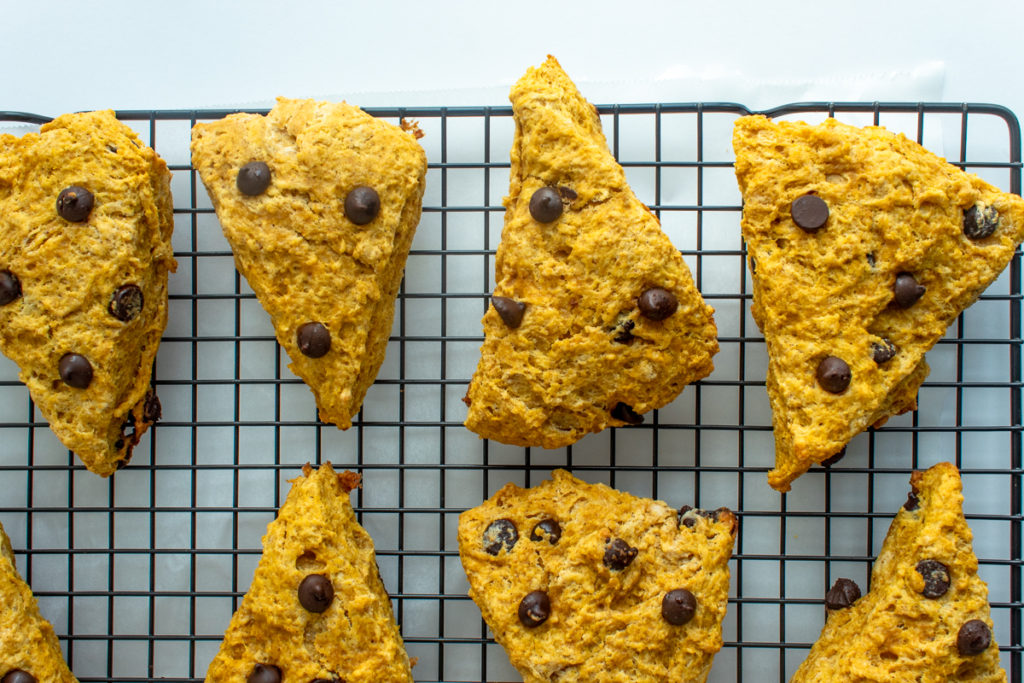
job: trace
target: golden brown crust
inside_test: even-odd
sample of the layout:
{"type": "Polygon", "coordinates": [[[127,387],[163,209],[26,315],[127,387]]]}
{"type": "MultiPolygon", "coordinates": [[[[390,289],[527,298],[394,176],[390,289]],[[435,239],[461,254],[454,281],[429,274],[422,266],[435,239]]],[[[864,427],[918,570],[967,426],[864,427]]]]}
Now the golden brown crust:
{"type": "Polygon", "coordinates": [[[917,390],[928,372],[923,356],[945,332],[949,324],[999,275],[1024,237],[1024,201],[963,172],[908,139],[877,127],[856,128],[831,119],[819,125],[770,121],[761,115],[738,118],[735,127],[736,174],[744,200],[742,227],[750,258],[754,297],[751,313],[765,336],[769,354],[768,387],[776,438],[776,467],[769,475],[769,483],[781,492],[812,465],[836,454],[858,432],[895,414],[915,408],[917,390]],[[803,231],[791,217],[791,202],[812,193],[829,205],[828,223],[816,232],[803,231]],[[853,378],[845,391],[831,394],[819,385],[815,375],[820,360],[833,355],[848,363],[853,378]],[[999,226],[990,237],[973,241],[964,235],[964,211],[978,205],[998,210],[999,226]],[[910,273],[926,290],[924,296],[905,309],[893,304],[893,285],[900,273],[910,273]],[[873,346],[887,339],[896,347],[895,357],[882,364],[875,362],[873,346]]]}
{"type": "Polygon", "coordinates": [[[551,56],[541,67],[531,68],[510,92],[517,127],[511,154],[511,181],[502,236],[496,255],[494,296],[513,299],[526,305],[521,325],[511,330],[491,305],[482,319],[485,336],[479,364],[467,392],[467,427],[481,436],[510,444],[555,448],[573,443],[587,434],[626,424],[621,413],[612,414],[620,402],[639,415],[669,403],[690,383],[712,372],[712,356],[718,349],[712,309],[704,303],[681,256],[649,210],[632,193],[622,168],[608,150],[596,110],[585,99],[551,56]],[[663,288],[677,297],[678,310],[661,322],[640,315],[637,299],[649,288],[663,288]],[[532,217],[529,207],[534,192],[546,187],[559,191],[565,209],[558,219],[543,224],[532,217]]]}
{"type": "Polygon", "coordinates": [[[351,105],[281,98],[268,116],[241,114],[193,127],[192,160],[206,186],[234,255],[236,264],[271,317],[279,342],[291,358],[290,368],[308,384],[316,397],[321,419],[348,429],[382,363],[393,320],[394,303],[421,209],[427,159],[414,134],[373,117],[351,105]],[[349,191],[363,184],[374,189],[380,198],[380,211],[370,223],[357,225],[347,218],[342,205],[349,191]],[[264,161],[271,168],[272,180],[266,191],[256,196],[244,196],[235,185],[239,169],[251,161],[264,161]],[[314,358],[301,353],[297,339],[298,328],[309,322],[321,322],[330,332],[331,346],[325,356],[314,358]]]}
{"type": "Polygon", "coordinates": [[[92,471],[106,477],[128,461],[134,445],[160,412],[150,386],[152,366],[167,317],[167,276],[176,266],[172,250],[173,210],[167,165],[109,110],[61,116],[25,137],[0,136],[0,268],[12,271],[21,281],[22,297],[0,308],[0,349],[20,366],[20,377],[59,438],[92,471]],[[55,207],[60,192],[71,185],[83,186],[93,194],[96,203],[84,222],[70,222],[59,215],[55,207]],[[93,379],[86,389],[72,388],[61,381],[57,363],[66,352],[84,355],[92,365],[93,379]],[[113,291],[127,283],[140,287],[144,306],[136,317],[124,323],[110,314],[109,307],[113,291]]]}

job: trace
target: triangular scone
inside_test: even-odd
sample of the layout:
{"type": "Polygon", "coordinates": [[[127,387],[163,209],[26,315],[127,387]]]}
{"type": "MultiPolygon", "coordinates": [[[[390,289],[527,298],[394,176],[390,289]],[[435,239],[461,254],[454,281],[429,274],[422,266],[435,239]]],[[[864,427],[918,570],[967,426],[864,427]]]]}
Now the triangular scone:
{"type": "MultiPolygon", "coordinates": [[[[20,671],[31,676],[40,683],[73,683],[77,681],[64,661],[59,642],[50,623],[41,616],[36,600],[27,584],[22,580],[16,569],[15,560],[9,540],[0,526],[0,679],[5,679],[11,673],[20,671]]],[[[13,676],[11,680],[24,680],[13,676]]]]}
{"type": "Polygon", "coordinates": [[[287,498],[263,539],[263,553],[250,587],[228,627],[221,649],[208,668],[206,681],[210,683],[257,680],[262,683],[323,680],[353,683],[392,683],[412,681],[410,663],[392,613],[391,603],[380,578],[371,538],[357,522],[349,501],[349,491],[359,485],[360,477],[352,472],[336,473],[328,462],[315,471],[307,464],[301,477],[294,480],[287,498]]]}
{"type": "Polygon", "coordinates": [[[407,131],[373,117],[352,105],[280,98],[268,116],[238,114],[192,128],[192,161],[209,193],[239,269],[272,319],[278,341],[291,358],[290,368],[313,390],[322,420],[348,429],[382,363],[393,322],[394,303],[421,210],[427,163],[414,127],[407,131]]]}
{"type": "Polygon", "coordinates": [[[773,122],[761,115],[738,118],[734,129],[735,169],[744,203],[742,225],[753,283],[752,315],[763,332],[769,357],[768,384],[776,443],[776,463],[768,482],[781,492],[812,465],[838,453],[854,435],[898,413],[915,408],[917,390],[928,371],[923,355],[944,335],[948,326],[1001,272],[1024,237],[1024,201],[954,167],[912,141],[878,127],[858,128],[830,119],[816,126],[797,122],[773,122]]]}
{"type": "Polygon", "coordinates": [[[552,479],[528,490],[509,483],[485,503],[460,515],[458,534],[460,556],[470,582],[470,594],[493,633],[527,683],[546,681],[600,683],[623,682],[704,682],[721,643],[721,625],[726,609],[729,586],[729,562],[737,528],[736,516],[724,508],[710,513],[685,507],[678,512],[660,501],[635,497],[600,484],[587,484],[558,469],[552,479]]]}
{"type": "Polygon", "coordinates": [[[872,571],[870,592],[857,600],[856,592],[838,605],[829,605],[824,630],[791,682],[854,681],[888,683],[944,683],[948,681],[1006,682],[1006,674],[1001,668],[998,648],[993,638],[986,584],[977,576],[978,562],[971,548],[972,535],[963,516],[960,475],[951,463],[940,463],[925,471],[911,475],[912,495],[893,521],[872,571]]]}
{"type": "Polygon", "coordinates": [[[153,362],[167,320],[167,276],[176,267],[171,244],[173,214],[168,166],[109,110],[61,116],[25,137],[0,136],[0,350],[20,366],[20,378],[58,438],[92,471],[106,477],[128,462],[143,432],[160,417],[160,405],[150,385],[153,362]]]}
{"type": "Polygon", "coordinates": [[[552,56],[541,67],[532,68],[510,91],[516,125],[511,157],[511,181],[501,242],[496,255],[494,298],[483,319],[485,338],[480,362],[464,399],[469,406],[466,426],[483,437],[511,444],[555,448],[574,443],[588,433],[643,420],[641,414],[671,402],[686,385],[712,372],[712,356],[718,349],[712,309],[704,303],[678,250],[661,230],[658,220],[634,195],[606,143],[596,109],[584,99],[552,56]]]}

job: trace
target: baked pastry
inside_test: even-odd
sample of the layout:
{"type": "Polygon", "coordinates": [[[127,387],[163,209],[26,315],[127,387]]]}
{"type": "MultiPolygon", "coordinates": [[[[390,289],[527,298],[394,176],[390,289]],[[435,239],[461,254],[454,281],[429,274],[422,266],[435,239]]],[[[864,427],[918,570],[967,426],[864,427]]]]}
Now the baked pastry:
{"type": "Polygon", "coordinates": [[[61,116],[42,126],[39,133],[19,138],[0,134],[0,350],[17,364],[31,397],[58,437],[92,471],[105,477],[127,463],[143,432],[160,417],[160,405],[150,384],[153,361],[167,320],[167,276],[176,266],[171,245],[173,214],[169,172],[165,163],[109,110],[61,116]]]}
{"type": "Polygon", "coordinates": [[[209,193],[238,268],[272,319],[278,341],[291,358],[290,368],[314,391],[321,420],[348,429],[382,363],[393,320],[394,303],[421,209],[427,163],[415,126],[405,130],[373,117],[352,105],[280,98],[269,115],[235,114],[214,122],[194,126],[192,133],[192,161],[209,193]]]}
{"type": "Polygon", "coordinates": [[[328,462],[315,470],[306,464],[302,477],[295,479],[286,500],[263,540],[263,553],[251,585],[231,621],[220,650],[211,663],[205,680],[210,683],[247,681],[254,683],[308,682],[317,680],[368,683],[412,682],[410,663],[377,567],[372,540],[355,519],[348,493],[360,483],[360,476],[350,472],[336,473],[328,462]]]}
{"type": "Polygon", "coordinates": [[[609,151],[596,109],[583,98],[553,56],[539,67],[530,69],[510,91],[516,125],[511,157],[511,181],[502,236],[496,256],[494,293],[483,319],[485,338],[478,367],[467,390],[467,427],[483,437],[515,445],[554,448],[572,444],[590,432],[644,421],[642,414],[671,402],[686,385],[712,372],[712,355],[719,350],[711,308],[704,303],[680,254],[660,228],[659,220],[633,195],[621,167],[609,151]]]}
{"type": "Polygon", "coordinates": [[[78,683],[63,658],[58,640],[50,623],[41,616],[36,600],[27,584],[20,577],[16,569],[15,560],[9,539],[0,526],[0,679],[8,683],[78,683]]]}
{"type": "Polygon", "coordinates": [[[817,642],[791,682],[834,681],[941,683],[948,681],[1006,682],[993,636],[986,585],[977,575],[978,562],[971,548],[972,535],[963,516],[960,475],[951,463],[940,463],[925,471],[915,471],[911,478],[912,491],[891,526],[872,570],[870,591],[862,597],[853,582],[840,578],[826,597],[827,621],[817,642]]]}
{"type": "Polygon", "coordinates": [[[725,508],[710,513],[685,507],[677,512],[661,501],[639,498],[599,484],[587,484],[558,469],[548,481],[528,490],[508,483],[487,502],[460,515],[458,535],[460,557],[470,583],[470,594],[497,640],[527,683],[546,681],[598,683],[656,681],[700,682],[706,679],[716,652],[721,648],[721,625],[726,609],[729,586],[728,564],[738,524],[734,515],[725,508]]]}
{"type": "Polygon", "coordinates": [[[838,454],[851,438],[871,425],[880,426],[889,416],[916,408],[916,392],[929,371],[923,357],[953,322],[1005,268],[1024,236],[1024,201],[952,166],[914,142],[879,127],[858,128],[830,119],[816,126],[793,121],[776,123],[760,115],[738,118],[734,128],[735,168],[744,203],[742,225],[753,283],[752,315],[764,334],[769,358],[767,387],[773,411],[777,461],[768,482],[782,492],[814,464],[838,454]]]}

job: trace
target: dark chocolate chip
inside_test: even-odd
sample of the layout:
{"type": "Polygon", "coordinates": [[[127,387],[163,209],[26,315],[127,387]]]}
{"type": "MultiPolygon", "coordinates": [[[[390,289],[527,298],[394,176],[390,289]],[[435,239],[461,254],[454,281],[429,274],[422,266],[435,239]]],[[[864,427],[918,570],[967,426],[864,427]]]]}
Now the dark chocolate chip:
{"type": "Polygon", "coordinates": [[[936,560],[930,559],[919,561],[916,567],[917,572],[921,574],[925,583],[922,593],[926,598],[935,599],[942,597],[948,590],[950,586],[950,576],[948,567],[944,564],[936,560]]]}
{"type": "Polygon", "coordinates": [[[875,253],[871,252],[866,255],[867,261],[870,267],[874,268],[876,264],[876,258],[875,253]]]}
{"type": "Polygon", "coordinates": [[[299,327],[297,331],[297,343],[300,351],[305,355],[311,358],[320,358],[327,354],[331,347],[331,337],[329,332],[323,324],[319,322],[307,322],[299,327]]]}
{"type": "Polygon", "coordinates": [[[525,312],[526,304],[507,297],[491,296],[491,303],[507,327],[514,329],[518,328],[521,324],[525,312]]]}
{"type": "Polygon", "coordinates": [[[262,194],[268,188],[271,181],[271,171],[269,167],[265,162],[259,161],[253,161],[246,164],[239,170],[236,180],[236,184],[239,191],[248,196],[256,196],[262,194]]]}
{"type": "Polygon", "coordinates": [[[561,536],[562,531],[559,523],[556,520],[548,518],[543,520],[536,524],[531,532],[530,539],[533,541],[542,541],[546,539],[553,545],[557,544],[561,536]]]}
{"type": "Polygon", "coordinates": [[[688,623],[694,616],[697,606],[697,602],[693,594],[685,589],[676,589],[666,593],[662,601],[661,610],[662,617],[669,623],[673,625],[682,625],[688,623]]]}
{"type": "Polygon", "coordinates": [[[662,288],[650,288],[642,293],[638,300],[638,304],[641,314],[648,319],[655,321],[661,321],[672,315],[678,308],[678,301],[674,294],[662,288]]]}
{"type": "Polygon", "coordinates": [[[838,610],[848,608],[857,600],[862,596],[861,591],[856,583],[850,579],[842,578],[838,578],[830,589],[826,592],[825,599],[825,605],[828,610],[838,610]]]}
{"type": "Polygon", "coordinates": [[[814,232],[824,226],[829,217],[829,209],[827,203],[816,195],[809,194],[798,198],[791,203],[791,215],[797,226],[807,232],[814,232]]]}
{"type": "Polygon", "coordinates": [[[334,598],[334,589],[330,579],[323,575],[317,574],[310,574],[303,579],[298,588],[298,598],[301,604],[308,612],[321,613],[327,610],[334,598]]]}
{"type": "Polygon", "coordinates": [[[15,669],[8,672],[0,681],[0,683],[37,683],[37,678],[29,673],[19,669],[15,669]]]}
{"type": "Polygon", "coordinates": [[[872,342],[872,357],[876,364],[881,365],[887,363],[895,357],[896,353],[896,347],[890,340],[882,338],[881,342],[872,342]]]}
{"type": "Polygon", "coordinates": [[[606,543],[603,561],[604,565],[612,570],[621,571],[630,565],[638,553],[638,549],[630,546],[620,538],[616,538],[606,543]]]}
{"type": "Polygon", "coordinates": [[[533,628],[542,624],[549,618],[551,609],[550,600],[546,592],[538,590],[528,593],[521,601],[518,608],[518,618],[523,625],[528,628],[533,628]]]}
{"type": "Polygon", "coordinates": [[[154,423],[162,418],[162,407],[159,399],[157,395],[151,391],[146,396],[143,408],[143,420],[149,423],[154,423]]]}
{"type": "Polygon", "coordinates": [[[632,425],[640,424],[644,422],[644,417],[636,412],[628,405],[622,402],[618,402],[610,412],[612,418],[626,423],[632,425]]]}
{"type": "Polygon", "coordinates": [[[344,211],[347,218],[356,225],[365,225],[371,222],[378,214],[380,210],[380,199],[378,194],[373,188],[366,186],[357,186],[347,193],[344,204],[344,211]]]}
{"type": "Polygon", "coordinates": [[[903,508],[908,511],[916,511],[919,507],[919,499],[917,493],[912,490],[908,494],[907,501],[904,503],[903,508]]]}
{"type": "Polygon", "coordinates": [[[841,450],[820,463],[824,467],[829,467],[839,462],[846,454],[846,447],[844,446],[841,450]]]}
{"type": "Polygon", "coordinates": [[[21,296],[22,292],[20,280],[10,270],[0,270],[0,305],[6,305],[12,302],[21,296]]]}
{"type": "Polygon", "coordinates": [[[114,444],[116,450],[120,450],[124,448],[125,444],[125,443],[124,439],[117,439],[114,444]]]}
{"type": "Polygon", "coordinates": [[[688,528],[693,528],[696,524],[696,519],[691,515],[686,515],[695,508],[689,505],[684,505],[679,510],[677,514],[677,526],[680,525],[685,526],[688,528]]]}
{"type": "Polygon", "coordinates": [[[485,529],[483,536],[483,546],[485,551],[489,554],[496,556],[500,553],[503,546],[506,552],[511,552],[518,539],[518,531],[515,524],[510,520],[502,518],[494,521],[485,529]]]}
{"type": "Polygon", "coordinates": [[[566,200],[570,201],[574,201],[578,198],[578,194],[572,189],[568,187],[563,186],[559,186],[558,191],[561,197],[566,200]]]}
{"type": "Polygon", "coordinates": [[[964,211],[963,224],[963,231],[965,236],[973,240],[980,240],[991,236],[999,225],[999,213],[993,206],[981,206],[976,205],[964,211]]]}
{"type": "Polygon", "coordinates": [[[904,309],[908,308],[918,301],[922,297],[926,290],[926,288],[918,283],[912,274],[906,272],[902,272],[897,275],[893,288],[893,301],[897,307],[904,309]]]}
{"type": "Polygon", "coordinates": [[[844,392],[848,387],[851,380],[851,370],[846,362],[836,356],[827,356],[820,361],[816,373],[817,379],[821,387],[831,393],[838,394],[844,392]]]}
{"type": "Polygon", "coordinates": [[[282,671],[277,667],[272,665],[257,663],[247,678],[247,683],[281,683],[282,679],[282,671]]]}
{"type": "Polygon", "coordinates": [[[544,187],[535,191],[530,199],[529,208],[532,217],[537,221],[541,223],[549,223],[559,218],[563,211],[563,207],[560,193],[555,189],[551,187],[544,187]]]}
{"type": "Polygon", "coordinates": [[[132,320],[140,314],[144,305],[143,291],[136,284],[126,284],[115,290],[111,297],[108,307],[110,314],[120,321],[126,322],[132,320]]]}
{"type": "Polygon", "coordinates": [[[991,644],[991,632],[986,623],[978,619],[972,619],[963,624],[957,633],[957,648],[960,654],[966,656],[973,656],[983,653],[991,644]]]}
{"type": "Polygon", "coordinates": [[[625,319],[614,328],[616,333],[613,339],[615,342],[625,344],[630,344],[635,338],[631,331],[635,328],[635,323],[633,320],[625,319]]]}
{"type": "Polygon", "coordinates": [[[74,353],[66,353],[59,361],[58,368],[61,378],[65,384],[74,388],[83,389],[87,388],[90,384],[93,377],[93,369],[90,362],[84,356],[74,353]]]}
{"type": "Polygon", "coordinates": [[[83,222],[87,220],[94,206],[94,195],[88,190],[79,186],[70,186],[61,191],[57,198],[56,207],[58,213],[61,217],[70,222],[83,222]]]}

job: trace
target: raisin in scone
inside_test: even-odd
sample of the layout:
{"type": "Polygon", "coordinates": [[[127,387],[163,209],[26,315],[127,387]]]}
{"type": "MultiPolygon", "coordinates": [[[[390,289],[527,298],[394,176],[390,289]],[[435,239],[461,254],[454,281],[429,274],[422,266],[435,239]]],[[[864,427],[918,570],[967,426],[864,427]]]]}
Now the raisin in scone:
{"type": "Polygon", "coordinates": [[[718,347],[712,309],[704,303],[679,252],[663,232],[657,219],[632,193],[623,170],[608,149],[596,109],[586,101],[552,56],[541,66],[530,69],[510,91],[516,125],[511,157],[511,180],[501,241],[496,256],[494,292],[483,320],[484,336],[480,362],[467,391],[467,427],[481,436],[510,444],[554,448],[574,443],[590,432],[644,421],[642,414],[673,401],[686,385],[710,374],[718,347]]]}
{"type": "Polygon", "coordinates": [[[880,426],[888,417],[915,408],[917,391],[928,371],[923,355],[943,336],[949,326],[1005,268],[1024,237],[1024,201],[954,167],[912,141],[878,127],[858,128],[830,119],[816,126],[798,122],[773,122],[761,115],[738,118],[734,128],[735,169],[744,204],[742,226],[753,284],[752,315],[764,334],[769,358],[767,385],[773,416],[777,460],[768,482],[782,492],[813,465],[838,453],[851,438],[871,425],[880,426]]]}
{"type": "Polygon", "coordinates": [[[17,364],[31,397],[58,437],[92,471],[105,477],[127,463],[143,432],[160,417],[160,405],[150,385],[153,362],[167,319],[167,276],[176,266],[171,245],[173,214],[169,172],[165,163],[109,110],[61,116],[25,137],[0,136],[0,350],[17,364]]]}
{"type": "Polygon", "coordinates": [[[886,683],[944,683],[948,681],[970,681],[992,683],[1006,681],[1006,674],[1001,668],[998,648],[993,638],[986,584],[977,576],[978,562],[971,545],[972,535],[962,514],[961,484],[958,471],[951,463],[940,463],[925,471],[912,474],[910,497],[893,521],[872,571],[870,591],[862,597],[854,582],[840,578],[826,596],[827,615],[824,630],[791,682],[856,681],[886,683]]]}
{"type": "Polygon", "coordinates": [[[349,501],[349,492],[359,484],[359,476],[351,472],[336,473],[328,462],[315,470],[307,464],[300,478],[295,479],[286,500],[263,540],[263,553],[251,585],[229,625],[222,646],[210,666],[205,680],[210,683],[344,681],[348,683],[411,683],[410,663],[392,613],[391,603],[379,576],[372,540],[356,519],[349,501]]]}
{"type": "Polygon", "coordinates": [[[527,683],[546,681],[599,683],[657,681],[701,682],[706,679],[716,652],[721,648],[721,624],[725,613],[729,587],[728,567],[737,528],[736,516],[724,508],[710,513],[685,507],[678,512],[660,501],[635,497],[600,484],[587,484],[558,469],[552,479],[528,490],[509,483],[485,503],[460,515],[458,534],[460,556],[470,582],[470,593],[495,637],[527,683]]]}
{"type": "Polygon", "coordinates": [[[59,642],[50,623],[41,616],[36,600],[27,584],[22,580],[16,569],[14,555],[8,538],[0,525],[0,679],[6,683],[78,683],[63,658],[59,642]]]}
{"type": "Polygon", "coordinates": [[[194,126],[192,134],[192,160],[210,196],[239,269],[270,316],[279,342],[291,358],[290,368],[314,391],[321,420],[348,429],[384,358],[398,288],[420,214],[427,165],[425,153],[417,141],[418,129],[404,130],[346,104],[280,98],[268,115],[236,114],[214,122],[194,126]]]}

